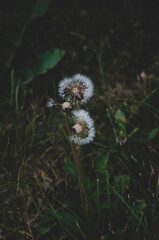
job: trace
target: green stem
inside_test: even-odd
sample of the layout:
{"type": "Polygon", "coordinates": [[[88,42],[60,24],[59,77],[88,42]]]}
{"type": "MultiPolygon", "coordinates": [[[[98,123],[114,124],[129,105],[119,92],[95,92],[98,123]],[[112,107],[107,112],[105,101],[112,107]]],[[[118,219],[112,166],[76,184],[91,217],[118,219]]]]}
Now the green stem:
{"type": "Polygon", "coordinates": [[[81,198],[84,211],[86,215],[87,219],[90,224],[91,221],[92,212],[91,209],[91,205],[87,190],[86,191],[86,187],[83,173],[81,164],[81,160],[80,147],[79,145],[76,145],[76,157],[74,159],[78,175],[78,178],[80,190],[81,198]]]}
{"type": "MultiPolygon", "coordinates": [[[[86,219],[87,222],[90,227],[91,231],[90,233],[92,240],[95,239],[97,239],[97,237],[95,233],[92,229],[94,229],[94,226],[97,230],[98,228],[98,232],[101,232],[99,227],[93,220],[93,211],[90,199],[86,188],[83,172],[81,162],[81,160],[80,145],[76,145],[72,142],[70,140],[70,143],[73,155],[73,159],[75,164],[78,176],[78,179],[80,190],[81,201],[84,212],[86,219]]],[[[68,135],[71,136],[71,131],[69,126],[69,122],[68,115],[66,112],[66,124],[68,135]]]]}
{"type": "MultiPolygon", "coordinates": [[[[71,136],[71,131],[69,125],[68,115],[69,114],[65,113],[66,122],[66,126],[67,130],[69,136],[71,136]]],[[[70,141],[71,148],[72,150],[73,157],[75,160],[76,156],[75,147],[74,143],[70,141]]]]}

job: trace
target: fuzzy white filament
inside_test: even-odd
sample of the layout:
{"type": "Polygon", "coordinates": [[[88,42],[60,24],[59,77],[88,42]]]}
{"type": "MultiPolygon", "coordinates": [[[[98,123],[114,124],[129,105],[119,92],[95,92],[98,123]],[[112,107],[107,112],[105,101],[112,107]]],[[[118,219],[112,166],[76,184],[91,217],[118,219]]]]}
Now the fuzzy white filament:
{"type": "Polygon", "coordinates": [[[64,99],[70,102],[74,103],[78,102],[79,103],[86,103],[93,95],[94,90],[94,86],[91,80],[87,77],[83,75],[79,74],[76,74],[72,76],[74,77],[68,78],[64,78],[59,84],[59,95],[64,99]]]}
{"type": "Polygon", "coordinates": [[[49,98],[48,102],[47,100],[47,106],[48,108],[52,108],[54,104],[54,100],[52,98],[49,98]]]}
{"type": "Polygon", "coordinates": [[[93,121],[89,115],[89,113],[84,110],[76,110],[74,111],[73,112],[73,118],[75,122],[75,126],[74,124],[73,128],[75,131],[75,133],[71,136],[70,137],[70,141],[74,142],[75,144],[84,145],[90,142],[94,139],[95,135],[95,130],[93,121]]]}

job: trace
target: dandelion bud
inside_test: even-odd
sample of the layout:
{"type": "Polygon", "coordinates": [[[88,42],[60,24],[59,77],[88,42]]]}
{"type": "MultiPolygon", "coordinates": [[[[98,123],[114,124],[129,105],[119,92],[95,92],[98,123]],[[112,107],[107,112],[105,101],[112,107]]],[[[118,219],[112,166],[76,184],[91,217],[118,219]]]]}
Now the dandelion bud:
{"type": "Polygon", "coordinates": [[[62,109],[65,111],[72,110],[72,105],[68,102],[64,102],[62,105],[62,109]]]}

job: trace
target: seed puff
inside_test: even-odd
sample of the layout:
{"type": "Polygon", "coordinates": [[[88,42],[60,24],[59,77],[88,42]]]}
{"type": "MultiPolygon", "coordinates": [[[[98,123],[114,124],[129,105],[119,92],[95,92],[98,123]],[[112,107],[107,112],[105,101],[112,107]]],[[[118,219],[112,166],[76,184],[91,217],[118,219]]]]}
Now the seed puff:
{"type": "Polygon", "coordinates": [[[73,77],[69,78],[64,78],[59,84],[59,95],[65,100],[75,104],[76,103],[81,103],[79,104],[85,103],[93,96],[94,88],[94,86],[91,80],[87,77],[83,75],[79,74],[75,74],[73,77]]]}
{"type": "Polygon", "coordinates": [[[73,113],[73,118],[75,122],[75,125],[71,128],[74,130],[74,134],[71,136],[70,137],[70,141],[74,142],[76,144],[80,145],[84,145],[90,142],[94,139],[95,135],[95,130],[93,121],[89,115],[89,113],[84,110],[75,110],[71,113],[73,113]]]}

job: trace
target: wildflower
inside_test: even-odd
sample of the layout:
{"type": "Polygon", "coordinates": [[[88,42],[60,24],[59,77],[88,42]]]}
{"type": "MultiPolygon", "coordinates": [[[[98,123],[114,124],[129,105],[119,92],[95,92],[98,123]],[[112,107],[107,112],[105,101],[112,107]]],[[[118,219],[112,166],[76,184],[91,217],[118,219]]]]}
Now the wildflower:
{"type": "Polygon", "coordinates": [[[72,106],[69,102],[65,102],[61,105],[63,110],[66,111],[72,110],[72,106]]]}
{"type": "Polygon", "coordinates": [[[75,122],[75,125],[71,128],[74,130],[74,134],[71,136],[70,137],[70,141],[74,142],[75,144],[84,145],[88,143],[94,139],[95,135],[95,130],[93,121],[89,115],[85,110],[76,110],[74,111],[73,112],[73,118],[75,122]]]}
{"type": "Polygon", "coordinates": [[[66,78],[62,80],[59,84],[59,94],[62,98],[72,102],[75,103],[85,103],[91,98],[93,94],[94,88],[92,81],[87,77],[83,75],[79,74],[75,74],[72,78],[66,78]]]}
{"type": "Polygon", "coordinates": [[[51,98],[50,97],[47,103],[47,106],[48,108],[52,108],[54,104],[54,100],[51,98]]]}

